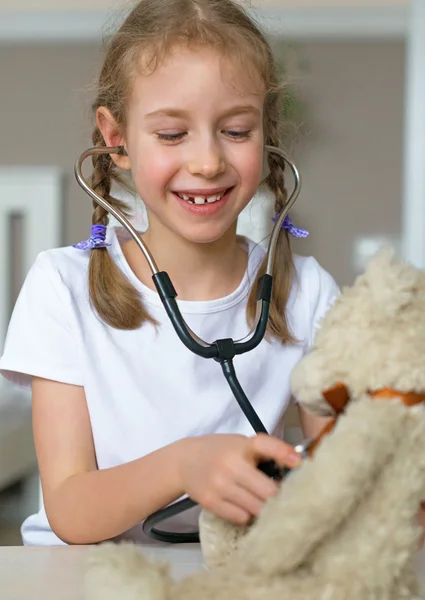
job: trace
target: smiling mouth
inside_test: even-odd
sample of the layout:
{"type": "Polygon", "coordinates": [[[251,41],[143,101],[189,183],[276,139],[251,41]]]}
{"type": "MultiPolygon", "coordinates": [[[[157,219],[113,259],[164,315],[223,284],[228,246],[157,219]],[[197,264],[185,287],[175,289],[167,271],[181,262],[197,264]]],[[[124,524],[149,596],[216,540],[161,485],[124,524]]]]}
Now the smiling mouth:
{"type": "Polygon", "coordinates": [[[189,204],[198,204],[196,205],[212,204],[222,199],[223,197],[231,188],[229,188],[219,193],[208,195],[194,195],[192,196],[188,194],[175,192],[174,193],[177,197],[189,204]]]}

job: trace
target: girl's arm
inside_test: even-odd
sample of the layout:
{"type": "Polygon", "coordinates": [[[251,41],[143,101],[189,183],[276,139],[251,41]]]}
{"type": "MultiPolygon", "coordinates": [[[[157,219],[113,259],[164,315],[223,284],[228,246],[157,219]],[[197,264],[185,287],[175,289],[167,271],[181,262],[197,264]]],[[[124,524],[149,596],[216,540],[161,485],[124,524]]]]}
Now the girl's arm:
{"type": "Polygon", "coordinates": [[[84,388],[42,379],[33,378],[33,421],[34,437],[45,507],[50,525],[58,537],[69,544],[90,544],[112,538],[131,528],[149,514],[177,499],[184,494],[176,467],[180,454],[184,452],[185,440],[163,448],[145,457],[117,467],[98,471],[84,388]]]}
{"type": "Polygon", "coordinates": [[[314,415],[306,411],[298,404],[298,410],[304,439],[308,439],[316,437],[327,424],[332,420],[331,418],[314,415]]]}
{"type": "Polygon", "coordinates": [[[133,461],[111,468],[98,470],[89,416],[83,387],[34,378],[33,383],[33,420],[34,438],[46,512],[51,528],[60,539],[70,544],[92,544],[116,537],[138,524],[150,514],[186,494],[215,514],[235,523],[244,524],[260,512],[265,502],[278,491],[277,484],[256,468],[261,461],[274,460],[281,466],[296,466],[300,459],[291,446],[276,438],[262,434],[250,438],[241,435],[215,434],[183,439],[133,461]]]}

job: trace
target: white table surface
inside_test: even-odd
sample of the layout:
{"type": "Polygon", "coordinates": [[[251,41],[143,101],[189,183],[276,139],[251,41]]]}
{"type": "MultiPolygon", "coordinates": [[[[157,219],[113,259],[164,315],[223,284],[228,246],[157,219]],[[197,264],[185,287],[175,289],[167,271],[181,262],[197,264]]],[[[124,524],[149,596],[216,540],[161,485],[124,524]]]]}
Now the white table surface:
{"type": "MultiPolygon", "coordinates": [[[[83,600],[83,567],[85,559],[91,547],[87,546],[24,547],[0,547],[0,600],[83,600]]],[[[148,546],[141,546],[141,550],[149,555],[169,562],[173,576],[177,579],[198,571],[202,568],[202,561],[199,546],[194,544],[183,544],[164,547],[148,546]]],[[[415,565],[421,581],[425,584],[425,549],[415,556],[415,565]]]]}
{"type": "MultiPolygon", "coordinates": [[[[84,600],[83,591],[83,571],[84,563],[91,546],[75,546],[29,547],[18,546],[14,547],[0,547],[0,600],[84,600]]],[[[202,561],[199,546],[195,544],[184,544],[161,547],[151,546],[141,546],[141,551],[151,556],[167,561],[170,565],[173,576],[177,579],[193,573],[202,568],[202,561]]]]}

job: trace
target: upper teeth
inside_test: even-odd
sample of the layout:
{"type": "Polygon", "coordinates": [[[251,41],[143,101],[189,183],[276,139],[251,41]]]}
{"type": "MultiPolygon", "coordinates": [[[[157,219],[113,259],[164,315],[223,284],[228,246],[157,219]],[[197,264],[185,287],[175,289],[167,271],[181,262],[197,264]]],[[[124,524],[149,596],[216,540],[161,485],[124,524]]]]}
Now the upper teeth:
{"type": "Polygon", "coordinates": [[[178,196],[182,199],[191,203],[199,204],[212,203],[213,203],[222,198],[225,193],[226,192],[222,192],[222,193],[206,197],[196,196],[197,197],[190,196],[186,194],[181,193],[178,193],[178,196]]]}

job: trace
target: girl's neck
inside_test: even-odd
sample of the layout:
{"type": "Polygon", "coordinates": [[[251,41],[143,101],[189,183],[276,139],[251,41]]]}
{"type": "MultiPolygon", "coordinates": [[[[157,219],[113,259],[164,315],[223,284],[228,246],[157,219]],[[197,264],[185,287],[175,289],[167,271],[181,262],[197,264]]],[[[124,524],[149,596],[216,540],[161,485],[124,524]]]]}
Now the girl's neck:
{"type": "MultiPolygon", "coordinates": [[[[190,242],[168,231],[166,235],[161,235],[149,229],[143,234],[143,238],[154,258],[160,271],[166,271],[170,277],[180,300],[202,301],[217,299],[228,295],[234,291],[241,282],[247,268],[248,256],[246,251],[242,247],[236,235],[236,226],[218,240],[207,244],[199,244],[190,242]]],[[[155,290],[152,280],[150,270],[140,250],[132,239],[122,245],[122,250],[130,267],[141,282],[155,290]]]]}

